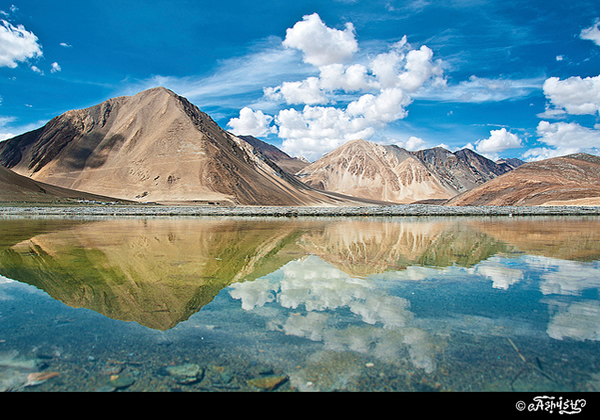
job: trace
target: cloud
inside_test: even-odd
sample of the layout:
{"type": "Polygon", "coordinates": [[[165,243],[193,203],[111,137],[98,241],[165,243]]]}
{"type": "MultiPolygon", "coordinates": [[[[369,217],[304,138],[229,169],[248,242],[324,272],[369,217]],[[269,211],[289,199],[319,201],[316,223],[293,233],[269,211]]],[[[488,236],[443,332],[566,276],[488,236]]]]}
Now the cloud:
{"type": "Polygon", "coordinates": [[[287,31],[283,46],[289,49],[301,51],[304,63],[312,66],[314,74],[299,81],[287,81],[273,87],[268,86],[263,89],[265,102],[291,105],[303,105],[303,108],[280,109],[274,116],[273,122],[277,127],[283,150],[293,155],[302,155],[309,159],[316,159],[349,140],[372,137],[378,130],[385,129],[386,125],[407,116],[407,108],[412,102],[412,95],[428,84],[444,85],[441,61],[433,61],[433,51],[425,45],[413,50],[406,38],[390,46],[388,52],[355,58],[354,54],[358,49],[353,26],[348,23],[343,31],[327,27],[316,13],[305,17],[287,31]]]}
{"type": "Polygon", "coordinates": [[[348,105],[347,110],[348,115],[355,117],[363,117],[376,127],[382,123],[389,123],[406,117],[407,113],[406,107],[412,102],[411,97],[403,90],[399,88],[384,88],[377,95],[369,94],[362,95],[359,99],[352,102],[348,105]]]}
{"type": "Polygon", "coordinates": [[[600,74],[599,76],[582,78],[578,76],[572,77],[562,80],[557,77],[552,77],[546,80],[543,85],[543,91],[549,101],[560,110],[563,110],[570,114],[575,115],[593,114],[600,113],[600,74]]]}
{"type": "Polygon", "coordinates": [[[584,40],[589,40],[600,46],[600,31],[599,27],[600,23],[600,19],[596,19],[594,25],[588,28],[583,29],[580,33],[580,38],[584,40]]]}
{"type": "Polygon", "coordinates": [[[275,123],[278,127],[278,136],[283,139],[282,149],[292,155],[305,157],[310,160],[314,160],[350,140],[361,138],[369,138],[375,133],[371,123],[363,117],[351,117],[345,110],[334,107],[310,106],[306,105],[301,111],[292,108],[281,110],[275,118],[275,123]]]}
{"type": "Polygon", "coordinates": [[[492,160],[496,160],[500,157],[500,153],[510,149],[520,148],[523,146],[518,136],[509,132],[504,128],[497,130],[491,130],[489,138],[476,141],[475,149],[476,151],[492,160]]]}
{"type": "Polygon", "coordinates": [[[320,86],[320,82],[318,78],[314,77],[309,77],[303,81],[293,82],[285,82],[281,85],[274,88],[265,87],[264,92],[266,97],[271,100],[283,100],[288,104],[310,104],[308,105],[323,104],[329,102],[320,86]]]}
{"type": "Polygon", "coordinates": [[[414,136],[410,136],[406,141],[397,140],[399,139],[390,138],[380,143],[383,144],[392,144],[410,151],[414,151],[422,149],[426,147],[427,143],[421,138],[414,136]]]}
{"type": "Polygon", "coordinates": [[[283,43],[284,46],[297,49],[303,52],[304,56],[304,61],[318,67],[339,63],[343,63],[349,60],[354,53],[358,51],[358,44],[355,38],[354,28],[351,23],[346,23],[346,28],[342,31],[332,28],[327,27],[317,13],[313,14],[304,16],[302,21],[298,22],[291,28],[287,29],[286,33],[286,37],[283,43]]]}
{"type": "Polygon", "coordinates": [[[270,125],[273,118],[270,116],[266,115],[261,111],[255,111],[245,106],[240,112],[239,118],[234,118],[229,121],[228,126],[233,134],[240,135],[265,136],[276,131],[276,129],[270,125]]]}
{"type": "Polygon", "coordinates": [[[38,42],[38,38],[32,32],[28,31],[21,25],[15,26],[5,20],[0,19],[0,67],[16,68],[19,62],[24,62],[30,59],[37,58],[42,56],[42,50],[41,46],[38,42]]]}
{"type": "MultiPolygon", "coordinates": [[[[572,76],[563,80],[557,77],[550,77],[543,82],[543,90],[548,102],[544,113],[538,114],[539,118],[565,118],[569,115],[600,115],[600,75],[589,77],[572,76]]],[[[594,128],[585,127],[575,122],[561,122],[551,123],[542,119],[537,126],[538,140],[543,146],[530,149],[522,156],[527,160],[538,160],[582,152],[593,154],[600,154],[600,126],[596,124],[594,128]]],[[[600,46],[600,19],[596,19],[593,26],[581,30],[580,39],[589,40],[600,46]]]]}
{"type": "Polygon", "coordinates": [[[434,89],[427,89],[412,96],[418,98],[448,102],[469,103],[499,102],[497,101],[520,99],[526,97],[542,88],[544,80],[540,78],[520,79],[507,79],[501,78],[495,79],[483,78],[472,75],[468,80],[462,81],[456,84],[444,86],[434,85],[434,89]]]}
{"type": "Polygon", "coordinates": [[[51,66],[51,73],[60,72],[62,70],[60,65],[56,62],[53,62],[51,66]]]}
{"type": "Polygon", "coordinates": [[[563,122],[551,123],[547,121],[541,121],[537,127],[537,134],[539,137],[539,141],[545,144],[545,146],[531,149],[524,153],[523,157],[528,160],[538,160],[582,152],[593,154],[599,154],[600,150],[600,130],[596,128],[592,129],[582,126],[576,123],[569,123],[563,122]]]}
{"type": "Polygon", "coordinates": [[[333,64],[320,67],[320,73],[319,82],[322,89],[329,91],[342,90],[346,92],[354,92],[363,90],[367,90],[375,86],[373,82],[369,79],[367,67],[358,63],[346,67],[342,64],[333,64]]]}

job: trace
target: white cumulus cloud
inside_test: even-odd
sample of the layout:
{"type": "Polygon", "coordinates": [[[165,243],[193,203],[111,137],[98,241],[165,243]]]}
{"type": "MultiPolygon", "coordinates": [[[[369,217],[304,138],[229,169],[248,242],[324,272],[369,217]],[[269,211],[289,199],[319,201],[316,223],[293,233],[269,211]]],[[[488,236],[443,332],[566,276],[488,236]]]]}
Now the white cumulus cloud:
{"type": "Polygon", "coordinates": [[[324,104],[328,102],[328,100],[323,91],[319,85],[319,79],[315,77],[309,77],[303,81],[291,82],[285,82],[280,86],[273,88],[268,87],[264,89],[265,96],[269,99],[274,100],[283,100],[288,104],[308,104],[312,105],[319,104],[324,104]]]}
{"type": "Polygon", "coordinates": [[[388,123],[406,117],[407,113],[406,107],[412,102],[411,98],[404,90],[397,88],[387,88],[381,90],[378,95],[368,94],[362,95],[359,99],[350,103],[347,108],[347,113],[352,116],[361,116],[365,118],[374,125],[378,125],[381,123],[388,123]]]}
{"type": "Polygon", "coordinates": [[[538,125],[537,130],[538,140],[546,145],[544,146],[530,149],[523,156],[528,160],[539,160],[581,152],[593,154],[599,154],[600,150],[600,130],[585,127],[573,122],[569,123],[563,122],[551,123],[547,121],[541,121],[538,125]]]}
{"type": "MultiPolygon", "coordinates": [[[[360,138],[368,139],[388,124],[407,116],[407,108],[412,102],[412,95],[428,84],[445,84],[441,60],[433,61],[433,51],[425,45],[413,50],[405,37],[390,47],[389,51],[377,54],[366,54],[362,61],[354,56],[358,49],[353,26],[349,22],[343,31],[327,27],[317,13],[306,16],[287,31],[283,45],[289,49],[295,49],[302,53],[303,61],[314,68],[316,74],[299,81],[286,81],[277,86],[263,88],[265,101],[305,106],[301,108],[281,109],[274,117],[273,122],[277,127],[283,150],[292,155],[302,155],[309,159],[316,159],[347,141],[360,138]]],[[[229,124],[239,126],[238,121],[229,124]]]]}
{"type": "Polygon", "coordinates": [[[41,46],[38,42],[37,36],[31,32],[26,30],[22,25],[15,26],[5,20],[0,20],[0,67],[16,68],[19,62],[24,62],[28,60],[42,56],[42,50],[41,46]]]}
{"type": "MultiPolygon", "coordinates": [[[[548,101],[545,112],[537,115],[542,118],[564,118],[568,115],[593,115],[597,118],[600,114],[600,75],[588,77],[573,76],[562,80],[556,76],[546,79],[543,85],[543,91],[548,101]]],[[[583,126],[576,122],[561,122],[551,123],[542,119],[537,128],[538,141],[544,145],[529,150],[522,156],[528,160],[539,160],[581,152],[593,154],[600,154],[600,125],[596,125],[592,128],[583,126]]],[[[600,19],[596,19],[594,24],[590,27],[583,29],[580,34],[580,39],[593,41],[596,45],[600,45],[600,19]]]]}
{"type": "Polygon", "coordinates": [[[543,85],[543,89],[544,93],[548,99],[557,109],[562,110],[569,114],[576,115],[593,114],[600,113],[600,74],[599,76],[582,78],[578,76],[572,77],[562,80],[557,77],[552,77],[546,80],[543,85]]]}
{"type": "Polygon", "coordinates": [[[504,128],[497,130],[491,130],[489,138],[480,140],[476,142],[475,149],[477,152],[493,160],[500,158],[500,153],[510,149],[513,149],[522,147],[521,141],[517,135],[509,132],[504,128]]]}
{"type": "Polygon", "coordinates": [[[327,27],[323,22],[318,14],[313,14],[304,16],[302,21],[298,22],[291,28],[287,29],[286,33],[286,37],[283,43],[284,46],[298,49],[303,52],[305,61],[318,67],[332,64],[345,62],[351,58],[354,53],[358,51],[358,44],[355,37],[354,28],[351,23],[347,23],[346,27],[343,31],[327,27]]]}
{"type": "Polygon", "coordinates": [[[266,115],[260,110],[255,111],[248,107],[244,107],[240,112],[239,118],[233,118],[229,121],[228,126],[233,134],[242,135],[263,136],[275,132],[276,129],[271,124],[273,117],[266,115]]]}
{"type": "Polygon", "coordinates": [[[375,86],[370,79],[368,75],[368,68],[361,64],[356,64],[346,67],[342,64],[338,63],[320,67],[320,85],[322,89],[329,91],[342,90],[348,92],[367,90],[375,86]]]}

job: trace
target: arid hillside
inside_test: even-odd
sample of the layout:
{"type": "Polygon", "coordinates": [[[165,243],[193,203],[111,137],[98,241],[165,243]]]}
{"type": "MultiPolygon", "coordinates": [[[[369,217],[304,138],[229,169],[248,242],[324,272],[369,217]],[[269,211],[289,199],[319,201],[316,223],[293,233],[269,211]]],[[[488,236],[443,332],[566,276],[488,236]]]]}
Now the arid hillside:
{"type": "Polygon", "coordinates": [[[75,203],[83,201],[110,202],[117,201],[113,198],[77,191],[71,190],[35,181],[27,177],[17,174],[10,170],[0,166],[0,204],[21,205],[29,205],[66,204],[75,203]]]}
{"type": "Polygon", "coordinates": [[[464,205],[494,205],[498,206],[509,205],[529,206],[550,205],[600,205],[600,157],[582,153],[561,157],[553,158],[541,161],[527,163],[515,169],[484,184],[467,191],[448,201],[447,205],[459,206],[464,205]]]}

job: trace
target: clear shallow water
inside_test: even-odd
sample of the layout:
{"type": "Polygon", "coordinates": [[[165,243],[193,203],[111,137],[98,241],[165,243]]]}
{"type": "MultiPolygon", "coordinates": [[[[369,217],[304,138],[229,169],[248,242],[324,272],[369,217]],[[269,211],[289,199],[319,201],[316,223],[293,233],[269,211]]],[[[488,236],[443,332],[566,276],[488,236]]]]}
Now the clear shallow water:
{"type": "Polygon", "coordinates": [[[0,221],[0,389],[23,391],[276,391],[600,391],[600,219],[596,217],[484,218],[397,218],[147,218],[47,219],[7,218],[0,221]]]}

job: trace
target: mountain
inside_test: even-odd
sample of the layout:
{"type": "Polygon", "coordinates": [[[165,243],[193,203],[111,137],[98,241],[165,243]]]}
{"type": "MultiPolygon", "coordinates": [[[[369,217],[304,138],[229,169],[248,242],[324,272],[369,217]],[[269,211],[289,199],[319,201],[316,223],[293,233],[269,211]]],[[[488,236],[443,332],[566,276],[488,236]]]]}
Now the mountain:
{"type": "Polygon", "coordinates": [[[451,187],[455,192],[461,192],[475,187],[511,170],[510,167],[499,165],[469,149],[465,148],[454,153],[440,147],[413,152],[410,152],[419,158],[435,176],[451,187]]]}
{"type": "Polygon", "coordinates": [[[517,158],[504,158],[496,160],[498,161],[495,162],[500,165],[506,165],[511,169],[515,169],[520,166],[524,164],[525,162],[517,158]]]}
{"type": "Polygon", "coordinates": [[[82,200],[90,201],[113,202],[118,200],[113,198],[71,190],[39,182],[18,174],[0,165],[0,203],[9,204],[46,204],[73,203],[82,200]]]}
{"type": "Polygon", "coordinates": [[[566,156],[526,163],[507,173],[457,196],[448,201],[447,205],[520,205],[524,206],[539,205],[600,205],[600,157],[587,154],[581,153],[566,156]]]}
{"type": "Polygon", "coordinates": [[[293,175],[304,168],[309,165],[309,162],[295,157],[290,156],[275,146],[265,142],[252,136],[237,136],[246,141],[264,156],[269,159],[286,172],[293,175]]]}
{"type": "Polygon", "coordinates": [[[318,191],[303,184],[273,163],[247,142],[223,130],[208,116],[187,100],[160,86],[131,96],[117,97],[86,109],[69,111],[51,120],[43,127],[0,143],[0,164],[19,174],[37,181],[65,188],[134,201],[166,203],[212,203],[246,205],[335,205],[361,202],[350,198],[318,191]]]}
{"type": "Polygon", "coordinates": [[[355,140],[341,146],[297,173],[298,178],[308,185],[317,188],[367,199],[377,199],[397,203],[408,203],[428,201],[445,200],[496,177],[509,169],[493,162],[468,149],[453,153],[439,147],[413,153],[394,145],[381,145],[362,140],[355,140]]]}

